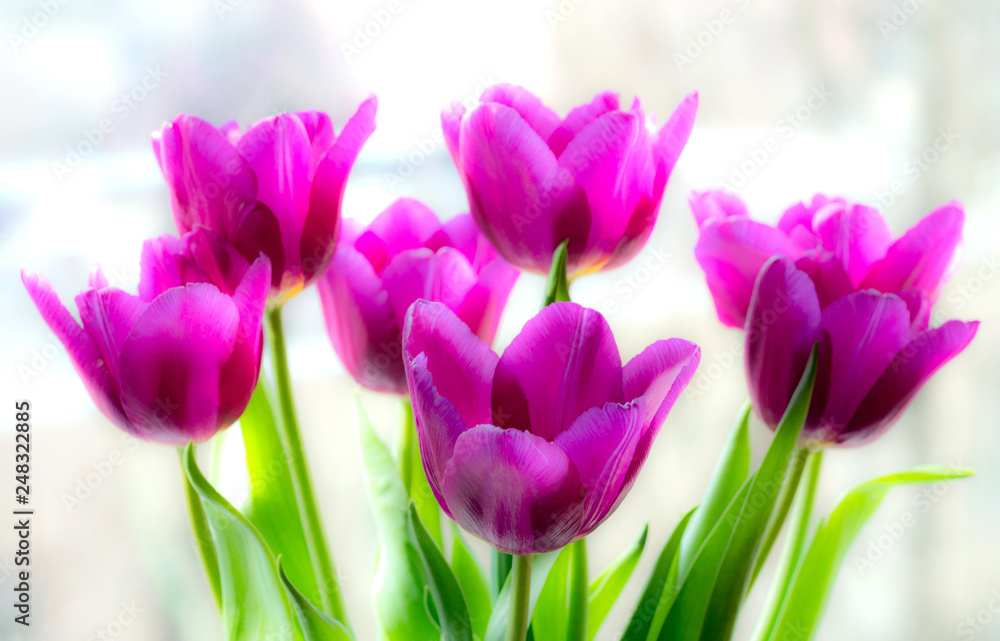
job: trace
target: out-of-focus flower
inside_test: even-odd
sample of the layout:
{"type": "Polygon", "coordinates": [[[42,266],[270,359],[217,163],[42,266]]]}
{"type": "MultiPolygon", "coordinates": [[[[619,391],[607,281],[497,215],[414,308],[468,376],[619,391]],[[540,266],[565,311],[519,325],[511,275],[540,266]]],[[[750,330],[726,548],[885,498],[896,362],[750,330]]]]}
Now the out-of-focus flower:
{"type": "Polygon", "coordinates": [[[458,103],[442,113],[443,132],[452,157],[466,189],[473,218],[504,258],[519,268],[543,274],[548,272],[554,250],[567,239],[569,277],[622,265],[643,247],[655,223],[666,182],[690,135],[698,104],[697,93],[687,96],[662,128],[655,132],[636,98],[630,110],[620,110],[618,95],[607,92],[599,94],[591,103],[575,108],[563,120],[523,88],[499,83],[484,90],[479,103],[467,113],[458,103]]]}
{"type": "Polygon", "coordinates": [[[170,191],[173,214],[179,233],[184,234],[200,224],[218,231],[248,259],[253,260],[263,252],[272,264],[272,303],[279,304],[316,279],[325,270],[335,250],[345,183],[360,149],[375,128],[376,98],[365,100],[337,137],[328,115],[315,111],[281,114],[259,121],[242,134],[234,121],[217,128],[200,118],[182,114],[152,135],[153,149],[170,191]]]}
{"type": "Polygon", "coordinates": [[[82,328],[63,305],[47,280],[35,273],[22,272],[22,280],[41,315],[65,347],[74,366],[99,409],[122,430],[146,440],[170,444],[204,441],[237,420],[246,407],[257,382],[262,346],[262,324],[271,275],[268,258],[260,256],[251,265],[237,250],[209,230],[199,229],[178,239],[167,235],[144,243],[139,297],[109,286],[99,267],[91,273],[89,287],[76,297],[82,328]]]}
{"type": "Polygon", "coordinates": [[[823,281],[786,258],[774,257],[765,265],[757,281],[750,304],[746,327],[745,365],[753,406],[767,425],[776,427],[803,373],[814,343],[819,346],[815,385],[810,409],[802,434],[803,441],[812,445],[857,446],[875,439],[893,423],[927,380],[972,341],[979,322],[948,321],[938,328],[928,329],[926,321],[914,323],[913,311],[902,297],[873,290],[854,291],[847,287],[843,295],[827,301],[822,293],[823,281]]]}
{"type": "Polygon", "coordinates": [[[362,385],[373,390],[406,395],[407,385],[402,356],[402,329],[407,309],[418,299],[442,302],[486,344],[491,344],[507,299],[519,272],[501,258],[478,229],[468,214],[457,216],[442,225],[430,209],[416,200],[403,198],[395,201],[365,229],[351,220],[345,220],[344,230],[331,266],[318,283],[328,333],[335,349],[348,372],[362,385]]]}
{"type": "Polygon", "coordinates": [[[701,355],[698,346],[680,339],[657,341],[622,367],[617,345],[605,319],[597,312],[569,302],[549,305],[530,321],[499,357],[443,304],[418,301],[409,310],[404,335],[406,369],[426,475],[442,508],[456,523],[504,552],[521,555],[555,550],[591,532],[616,509],[631,487],[668,412],[693,375],[701,355]]]}
{"type": "Polygon", "coordinates": [[[692,193],[690,205],[700,229],[700,235],[695,254],[704,271],[720,320],[730,327],[744,327],[754,285],[761,267],[775,254],[787,257],[811,276],[823,307],[851,291],[869,289],[899,294],[913,310],[918,330],[926,327],[927,318],[943,284],[952,273],[962,238],[964,211],[959,203],[953,202],[932,211],[896,241],[878,210],[870,207],[820,195],[815,196],[810,204],[799,203],[786,210],[775,227],[749,219],[744,203],[737,196],[720,191],[692,193]]]}

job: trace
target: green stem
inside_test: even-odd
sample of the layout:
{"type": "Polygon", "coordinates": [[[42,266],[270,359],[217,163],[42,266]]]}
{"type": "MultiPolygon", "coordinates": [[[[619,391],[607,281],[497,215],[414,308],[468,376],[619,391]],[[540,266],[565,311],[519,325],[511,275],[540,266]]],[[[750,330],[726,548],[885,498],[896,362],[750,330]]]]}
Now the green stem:
{"type": "Polygon", "coordinates": [[[779,565],[757,626],[752,637],[752,641],[768,641],[773,635],[773,631],[782,610],[787,592],[797,570],[808,537],[812,511],[815,500],[822,460],[822,450],[810,452],[807,449],[807,459],[803,476],[805,480],[797,493],[794,505],[793,516],[779,565]]]}
{"type": "Polygon", "coordinates": [[[561,243],[554,252],[551,265],[546,289],[544,307],[556,302],[566,302],[570,300],[568,288],[567,271],[567,254],[568,240],[561,243]]]}
{"type": "Polygon", "coordinates": [[[531,575],[533,555],[514,555],[511,582],[511,597],[510,613],[506,637],[506,641],[525,641],[530,617],[530,599],[531,575]]]}
{"type": "Polygon", "coordinates": [[[206,574],[217,606],[221,609],[221,582],[217,554],[212,536],[199,495],[188,478],[184,469],[184,448],[178,448],[181,465],[181,472],[185,488],[185,496],[195,538],[206,574]]]}
{"type": "Polygon", "coordinates": [[[404,398],[403,403],[404,420],[400,434],[399,456],[400,474],[408,495],[412,498],[414,459],[413,451],[415,447],[416,436],[415,431],[415,426],[412,407],[409,398],[404,398]]]}
{"type": "Polygon", "coordinates": [[[586,539],[582,538],[571,544],[571,568],[569,592],[567,641],[585,641],[587,637],[588,624],[589,592],[586,539]]]}
{"type": "Polygon", "coordinates": [[[346,612],[332,559],[327,547],[322,524],[312,488],[307,462],[301,440],[292,391],[281,311],[281,307],[276,307],[267,314],[267,334],[270,347],[281,412],[281,420],[277,422],[278,434],[288,465],[299,513],[303,519],[303,528],[307,550],[319,588],[322,610],[347,627],[346,612]]]}
{"type": "Polygon", "coordinates": [[[793,453],[776,504],[776,510],[772,515],[766,527],[761,546],[751,577],[749,586],[753,585],[767,559],[775,541],[785,521],[797,491],[809,453],[807,448],[797,447],[793,453]]]}
{"type": "Polygon", "coordinates": [[[421,458],[412,405],[408,396],[403,399],[404,422],[401,429],[399,458],[400,471],[408,496],[415,502],[421,521],[437,544],[444,550],[441,522],[441,510],[426,475],[421,458]]]}

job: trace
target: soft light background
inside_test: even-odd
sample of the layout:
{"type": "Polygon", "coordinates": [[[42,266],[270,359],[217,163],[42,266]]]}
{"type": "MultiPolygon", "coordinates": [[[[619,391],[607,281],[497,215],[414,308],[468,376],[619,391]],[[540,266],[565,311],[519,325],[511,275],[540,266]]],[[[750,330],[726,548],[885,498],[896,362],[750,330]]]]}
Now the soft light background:
{"type": "MultiPolygon", "coordinates": [[[[670,417],[630,498],[589,541],[595,572],[625,548],[648,521],[651,544],[627,593],[607,621],[601,638],[610,639],[623,627],[652,560],[682,511],[696,503],[745,394],[739,334],[718,324],[692,250],[697,234],[685,202],[688,191],[726,183],[747,199],[757,216],[774,221],[784,207],[822,190],[882,206],[897,235],[935,206],[957,197],[967,206],[966,256],[938,305],[940,316],[984,321],[973,346],[939,374],[887,436],[865,449],[828,453],[819,507],[829,511],[839,493],[868,478],[924,463],[956,463],[979,470],[972,480],[936,488],[895,490],[845,560],[820,638],[884,641],[1000,640],[1000,613],[988,610],[1000,587],[1000,377],[996,366],[1000,329],[1000,8],[996,0],[715,0],[702,2],[589,0],[480,2],[457,0],[285,0],[174,0],[169,2],[72,0],[3,0],[0,10],[0,286],[2,294],[0,452],[0,513],[12,503],[13,399],[29,399],[33,406],[33,627],[14,626],[9,605],[0,606],[0,639],[215,640],[222,635],[185,521],[176,452],[128,441],[95,410],[64,354],[30,303],[17,274],[22,267],[47,274],[66,301],[84,286],[90,266],[99,260],[118,285],[135,290],[141,239],[173,230],[168,197],[148,144],[149,132],[181,111],[245,124],[280,110],[317,108],[329,111],[339,127],[368,92],[379,95],[378,129],[363,151],[348,186],[344,214],[368,220],[399,195],[417,196],[445,217],[464,209],[464,195],[440,138],[439,110],[453,100],[469,100],[487,84],[504,80],[529,87],[562,114],[606,87],[640,99],[662,122],[686,92],[698,89],[702,105],[694,133],[669,185],[655,235],[633,264],[574,284],[574,299],[606,311],[625,358],[659,337],[682,336],[703,346],[701,371],[670,417]],[[107,118],[111,133],[92,133],[107,118]],[[962,622],[978,615],[978,631],[962,622]]],[[[287,305],[294,381],[316,485],[358,639],[375,638],[370,596],[375,535],[364,497],[352,403],[355,386],[339,365],[324,333],[314,288],[287,305]]],[[[515,291],[497,342],[504,346],[540,304],[542,280],[525,275],[515,291]]],[[[238,432],[226,439],[221,484],[234,501],[244,494],[238,432]]],[[[8,603],[13,585],[11,516],[0,517],[0,603],[8,603]]],[[[399,416],[396,400],[364,393],[365,402],[389,437],[399,416]]],[[[760,452],[771,435],[758,424],[752,432],[760,452]]],[[[754,615],[764,595],[757,589],[746,613],[754,615]]],[[[744,616],[739,638],[746,638],[753,616],[744,616]]]]}

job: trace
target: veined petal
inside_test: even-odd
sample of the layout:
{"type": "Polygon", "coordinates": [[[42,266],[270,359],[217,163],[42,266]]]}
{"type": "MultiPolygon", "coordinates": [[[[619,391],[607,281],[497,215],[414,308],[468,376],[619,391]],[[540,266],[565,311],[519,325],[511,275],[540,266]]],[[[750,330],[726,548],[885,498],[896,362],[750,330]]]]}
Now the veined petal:
{"type": "Polygon", "coordinates": [[[609,326],[601,314],[573,303],[559,302],[548,306],[527,322],[500,358],[493,380],[492,399],[495,425],[527,430],[550,441],[566,429],[584,412],[609,402],[624,403],[622,370],[620,356],[609,326]]]}
{"type": "Polygon", "coordinates": [[[119,356],[126,339],[140,314],[146,309],[147,304],[137,297],[115,288],[106,288],[98,290],[92,288],[83,291],[75,298],[79,311],[82,325],[90,335],[113,379],[120,382],[119,356]]]}
{"type": "Polygon", "coordinates": [[[731,218],[744,219],[749,218],[746,206],[742,199],[738,196],[720,189],[700,192],[694,191],[690,194],[688,202],[697,223],[700,228],[711,222],[721,222],[731,218]]]}
{"type": "Polygon", "coordinates": [[[557,114],[543,104],[540,99],[522,87],[503,83],[498,83],[486,88],[479,97],[482,103],[494,103],[504,105],[514,110],[536,133],[543,141],[548,140],[554,131],[560,124],[560,119],[557,114]]]}
{"type": "Polygon", "coordinates": [[[305,128],[312,150],[312,164],[313,172],[335,141],[335,134],[333,125],[328,115],[322,112],[313,110],[294,113],[305,128]]]}
{"type": "Polygon", "coordinates": [[[501,259],[497,258],[480,269],[477,281],[466,294],[464,299],[456,310],[456,314],[462,319],[485,344],[491,345],[495,336],[508,297],[519,275],[519,271],[501,259]]]}
{"type": "Polygon", "coordinates": [[[572,139],[588,125],[595,120],[606,113],[619,110],[619,96],[615,93],[607,91],[598,94],[590,103],[574,108],[547,139],[547,144],[556,157],[560,156],[572,139]]]}
{"type": "Polygon", "coordinates": [[[454,248],[446,247],[435,252],[425,248],[407,251],[396,255],[386,267],[381,276],[384,288],[388,293],[397,319],[405,319],[407,310],[418,298],[443,303],[450,309],[457,312],[471,289],[477,284],[477,275],[463,254],[454,248]]]}
{"type": "Polygon", "coordinates": [[[500,551],[520,555],[546,552],[562,547],[579,537],[584,515],[584,494],[576,468],[562,448],[525,431],[478,424],[458,437],[442,483],[445,501],[455,520],[465,529],[487,541],[500,551]]]}
{"type": "Polygon", "coordinates": [[[851,293],[855,290],[839,259],[833,253],[819,249],[807,251],[806,253],[795,262],[796,268],[806,273],[813,282],[820,304],[820,308],[824,308],[836,300],[851,293]]]}
{"type": "Polygon", "coordinates": [[[246,270],[245,275],[233,294],[232,299],[239,315],[239,327],[231,357],[225,363],[220,373],[218,424],[223,425],[232,424],[241,416],[249,402],[257,382],[262,352],[263,334],[262,330],[263,318],[271,281],[269,260],[262,255],[246,270]]]}
{"type": "Polygon", "coordinates": [[[813,227],[826,250],[832,252],[841,263],[853,286],[859,286],[875,263],[884,257],[892,241],[892,235],[880,212],[874,208],[857,204],[847,204],[831,203],[820,209],[813,220],[813,227]]]}
{"type": "MultiPolygon", "coordinates": [[[[656,149],[660,162],[666,171],[661,180],[665,183],[672,171],[688,140],[694,125],[699,102],[698,92],[692,92],[684,98],[657,134],[656,149]]],[[[657,185],[658,195],[662,193],[663,185],[657,185]]]]}
{"type": "Polygon", "coordinates": [[[354,242],[354,247],[368,259],[377,274],[381,274],[386,265],[397,255],[405,251],[424,247],[442,227],[436,216],[424,203],[411,198],[399,198],[379,214],[366,230],[362,232],[354,242]]]}

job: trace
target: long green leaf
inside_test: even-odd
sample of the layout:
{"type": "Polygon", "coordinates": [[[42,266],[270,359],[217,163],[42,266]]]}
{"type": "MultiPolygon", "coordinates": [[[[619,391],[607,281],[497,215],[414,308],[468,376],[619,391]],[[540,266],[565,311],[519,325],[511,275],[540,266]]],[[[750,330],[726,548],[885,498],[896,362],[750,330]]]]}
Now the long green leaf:
{"type": "Polygon", "coordinates": [[[347,629],[340,623],[317,609],[293,584],[285,572],[283,564],[283,558],[279,555],[277,562],[277,569],[279,577],[297,617],[304,636],[304,641],[353,641],[353,638],[347,629]]]}
{"type": "Polygon", "coordinates": [[[379,538],[379,555],[374,584],[376,614],[387,641],[437,641],[440,634],[424,600],[425,588],[428,582],[423,563],[409,532],[409,499],[395,463],[387,447],[374,431],[363,408],[357,400],[357,408],[362,456],[365,471],[367,492],[379,538]]]}
{"type": "MultiPolygon", "coordinates": [[[[634,612],[622,636],[622,641],[647,641],[657,617],[657,612],[661,610],[665,613],[669,608],[676,594],[676,583],[679,564],[679,551],[683,535],[696,508],[685,514],[678,523],[659,555],[634,612]]],[[[663,623],[661,618],[657,628],[663,623]]]]}
{"type": "Polygon", "coordinates": [[[408,525],[411,539],[415,542],[429,580],[430,591],[433,598],[440,623],[442,641],[472,641],[473,637],[471,620],[467,603],[458,580],[433,538],[421,522],[415,502],[410,502],[408,525]]]}
{"type": "Polygon", "coordinates": [[[889,490],[900,485],[949,480],[971,476],[972,470],[939,466],[926,466],[909,471],[878,478],[860,485],[847,493],[827,519],[821,523],[811,544],[796,572],[779,617],[768,638],[773,641],[778,641],[793,632],[797,641],[809,641],[820,621],[834,581],[845,556],[863,526],[874,513],[889,490]]]}
{"type": "Polygon", "coordinates": [[[531,621],[532,629],[537,639],[548,639],[566,641],[569,622],[568,602],[569,598],[569,588],[573,551],[571,546],[566,546],[560,550],[549,572],[538,598],[531,621]]]}
{"type": "Polygon", "coordinates": [[[461,586],[467,602],[473,630],[475,636],[481,639],[485,636],[486,628],[491,614],[492,606],[488,585],[485,573],[469,547],[457,525],[451,521],[452,533],[452,553],[451,566],[461,586]]]}
{"type": "Polygon", "coordinates": [[[816,374],[817,350],[814,346],[805,370],[777,427],[775,436],[753,480],[717,573],[712,594],[704,612],[704,622],[699,636],[678,637],[678,641],[684,639],[710,641],[730,638],[749,583],[750,577],[765,530],[776,503],[809,410],[816,374]]]}
{"type": "Polygon", "coordinates": [[[401,445],[399,453],[401,475],[408,494],[416,503],[420,519],[439,547],[443,547],[443,542],[441,526],[442,512],[427,478],[421,457],[411,401],[407,398],[403,403],[404,422],[401,428],[402,432],[401,445]]]}
{"type": "Polygon", "coordinates": [[[243,511],[264,538],[272,552],[283,557],[283,567],[288,576],[310,602],[323,603],[306,544],[306,539],[296,501],[288,499],[295,495],[290,473],[278,434],[274,415],[265,383],[262,376],[240,421],[245,447],[251,490],[243,511]]]}
{"type": "MultiPolygon", "coordinates": [[[[485,641],[504,641],[510,614],[511,588],[511,578],[509,575],[495,602],[486,633],[485,641]]],[[[533,612],[548,575],[559,555],[559,550],[535,555],[533,560],[531,581],[529,617],[533,612]]],[[[543,639],[539,637],[539,641],[549,641],[543,639]]]]}
{"type": "Polygon", "coordinates": [[[184,453],[184,469],[189,481],[199,495],[215,544],[220,573],[222,600],[222,620],[227,640],[232,641],[271,639],[285,641],[302,639],[296,618],[278,576],[274,559],[263,538],[250,522],[209,484],[198,467],[194,455],[193,446],[189,444],[184,453]]]}
{"type": "Polygon", "coordinates": [[[644,549],[648,533],[648,524],[643,529],[637,541],[609,566],[599,577],[592,582],[589,588],[589,608],[587,637],[588,641],[593,639],[607,615],[610,611],[630,577],[644,549]]]}

